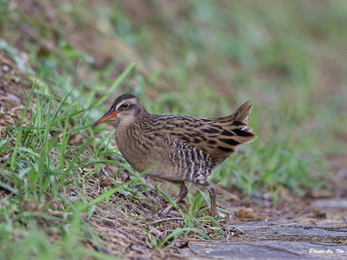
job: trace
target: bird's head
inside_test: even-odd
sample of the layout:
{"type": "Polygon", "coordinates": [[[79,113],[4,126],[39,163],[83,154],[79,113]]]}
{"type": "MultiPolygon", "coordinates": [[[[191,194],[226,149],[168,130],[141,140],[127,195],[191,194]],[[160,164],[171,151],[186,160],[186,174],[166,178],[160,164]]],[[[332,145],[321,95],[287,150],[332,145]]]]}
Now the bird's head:
{"type": "Polygon", "coordinates": [[[116,98],[116,99],[113,104],[109,111],[105,113],[102,117],[93,124],[93,128],[94,127],[104,122],[114,118],[122,120],[131,121],[135,121],[141,112],[143,112],[147,113],[146,109],[144,107],[141,102],[135,95],[131,94],[124,94],[116,98]]]}

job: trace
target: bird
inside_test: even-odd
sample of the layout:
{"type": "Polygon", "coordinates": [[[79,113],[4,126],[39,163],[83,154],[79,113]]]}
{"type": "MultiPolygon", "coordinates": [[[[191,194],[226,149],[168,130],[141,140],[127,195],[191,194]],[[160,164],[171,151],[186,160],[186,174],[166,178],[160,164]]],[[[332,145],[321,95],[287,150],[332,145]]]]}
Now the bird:
{"type": "MultiPolygon", "coordinates": [[[[202,118],[185,115],[174,115],[152,114],[148,112],[138,97],[132,94],[123,94],[116,98],[109,111],[93,124],[93,128],[101,123],[113,119],[117,119],[115,139],[120,152],[129,165],[139,172],[143,172],[149,169],[146,175],[159,178],[180,185],[180,192],[174,200],[177,205],[188,193],[187,182],[205,186],[209,192],[211,204],[210,214],[215,220],[216,214],[216,188],[207,181],[215,168],[236,152],[238,146],[253,142],[257,137],[248,125],[248,120],[252,107],[250,101],[244,102],[231,116],[214,118],[202,118]]],[[[159,218],[165,218],[174,205],[170,204],[159,214],[159,218]]]]}

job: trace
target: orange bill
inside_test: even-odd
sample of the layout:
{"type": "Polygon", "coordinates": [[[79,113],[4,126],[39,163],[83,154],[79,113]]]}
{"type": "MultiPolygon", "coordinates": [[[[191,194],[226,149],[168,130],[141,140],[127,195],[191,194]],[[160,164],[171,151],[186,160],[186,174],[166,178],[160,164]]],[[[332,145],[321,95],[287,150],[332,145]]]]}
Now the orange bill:
{"type": "Polygon", "coordinates": [[[92,127],[94,127],[104,122],[113,118],[116,118],[118,116],[119,112],[111,110],[110,110],[105,114],[98,120],[94,123],[92,127]]]}

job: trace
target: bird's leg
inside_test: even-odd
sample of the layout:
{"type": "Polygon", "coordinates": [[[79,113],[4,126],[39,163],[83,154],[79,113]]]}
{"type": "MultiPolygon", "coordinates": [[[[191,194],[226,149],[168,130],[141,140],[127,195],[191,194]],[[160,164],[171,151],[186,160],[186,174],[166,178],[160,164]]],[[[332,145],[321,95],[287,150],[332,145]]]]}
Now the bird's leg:
{"type": "MultiPolygon", "coordinates": [[[[216,190],[214,186],[210,185],[206,187],[210,195],[211,205],[211,217],[215,218],[216,216],[216,190]]],[[[212,226],[216,227],[216,225],[212,220],[212,226]]]]}
{"type": "MultiPolygon", "coordinates": [[[[178,182],[173,182],[179,185],[181,189],[179,195],[175,198],[174,202],[177,204],[178,203],[187,195],[188,191],[187,187],[183,181],[176,181],[178,182]]],[[[163,210],[159,215],[160,218],[165,218],[168,213],[170,212],[173,207],[173,205],[171,204],[163,210]]]]}

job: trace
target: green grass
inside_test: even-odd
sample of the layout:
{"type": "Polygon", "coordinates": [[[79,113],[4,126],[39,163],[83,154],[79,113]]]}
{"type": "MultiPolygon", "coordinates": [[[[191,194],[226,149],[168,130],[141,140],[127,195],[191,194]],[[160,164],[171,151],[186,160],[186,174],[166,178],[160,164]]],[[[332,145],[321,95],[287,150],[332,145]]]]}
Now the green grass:
{"type": "MultiPolygon", "coordinates": [[[[345,102],[347,95],[347,72],[345,47],[346,37],[345,31],[347,4],[341,1],[318,2],[288,1],[250,1],[241,4],[233,1],[166,1],[162,5],[158,1],[146,2],[143,9],[137,9],[129,2],[117,1],[90,7],[87,1],[57,3],[49,0],[46,7],[38,4],[37,13],[28,13],[18,6],[1,1],[0,47],[22,72],[23,87],[26,91],[25,107],[19,121],[6,128],[7,138],[0,141],[0,194],[0,258],[17,259],[33,258],[40,259],[83,259],[107,259],[106,255],[87,248],[86,241],[97,247],[104,247],[105,241],[86,220],[95,214],[98,207],[111,206],[129,210],[134,220],[144,218],[114,199],[117,194],[133,202],[143,199],[143,192],[149,190],[142,177],[125,163],[115,145],[113,130],[90,128],[92,122],[105,112],[119,94],[129,92],[136,94],[151,113],[187,114],[204,117],[215,117],[229,115],[245,101],[251,100],[254,106],[249,122],[258,136],[255,142],[243,148],[216,171],[211,180],[228,189],[238,189],[247,200],[255,193],[271,192],[275,203],[282,199],[280,190],[287,189],[299,197],[325,187],[335,168],[328,163],[330,158],[340,157],[344,153],[346,136],[343,126],[347,124],[345,102]],[[119,180],[96,196],[88,194],[91,184],[97,183],[102,164],[109,164],[121,171],[129,171],[134,178],[124,183],[119,180]],[[90,50],[85,45],[75,46],[70,36],[74,35],[94,44],[90,50]],[[107,36],[115,40],[112,44],[100,46],[96,40],[107,36]],[[40,8],[50,8],[55,19],[50,18],[40,8]],[[77,134],[85,137],[78,145],[72,144],[77,134]],[[50,40],[55,44],[53,50],[44,46],[50,40]]],[[[211,220],[203,214],[209,200],[204,191],[188,195],[189,208],[179,210],[185,224],[160,241],[148,232],[148,238],[157,250],[172,244],[172,239],[195,231],[203,238],[208,238],[204,222],[211,220]]],[[[12,79],[13,75],[3,72],[4,79],[12,79]]],[[[170,203],[174,201],[161,191],[170,203]]]]}
{"type": "Polygon", "coordinates": [[[40,259],[52,253],[50,259],[71,258],[76,246],[78,249],[72,259],[80,259],[86,252],[82,253],[82,237],[89,238],[93,232],[83,219],[78,205],[83,203],[81,195],[71,197],[65,190],[72,185],[81,191],[85,183],[76,178],[82,166],[89,164],[90,159],[83,154],[87,147],[93,140],[89,140],[78,148],[68,144],[71,133],[78,131],[84,131],[86,127],[78,127],[72,130],[70,124],[76,123],[76,116],[81,116],[84,110],[79,110],[66,101],[68,97],[58,98],[51,94],[43,94],[35,83],[28,96],[27,102],[18,125],[6,128],[10,138],[1,147],[1,155],[11,155],[3,159],[3,168],[1,172],[1,186],[5,192],[2,202],[1,218],[2,240],[10,244],[18,239],[19,244],[32,241],[32,249],[29,244],[16,254],[12,255],[8,252],[14,251],[15,247],[2,250],[7,259],[24,259],[25,254],[35,256],[40,259]],[[62,239],[58,244],[47,240],[46,235],[51,232],[62,239]],[[30,101],[35,91],[36,103],[31,107],[30,101]],[[55,216],[51,214],[51,210],[58,210],[62,216],[55,216]],[[48,225],[48,229],[42,232],[34,231],[48,225]],[[30,110],[30,122],[26,121],[28,113],[30,110]]]}

